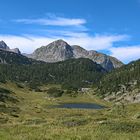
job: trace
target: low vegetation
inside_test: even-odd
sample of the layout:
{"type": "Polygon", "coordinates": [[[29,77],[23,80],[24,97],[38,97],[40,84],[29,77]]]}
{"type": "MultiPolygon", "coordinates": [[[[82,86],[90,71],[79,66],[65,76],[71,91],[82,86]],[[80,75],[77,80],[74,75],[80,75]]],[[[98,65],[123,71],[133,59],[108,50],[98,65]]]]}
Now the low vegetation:
{"type": "Polygon", "coordinates": [[[18,102],[6,102],[0,101],[0,139],[3,140],[65,140],[140,140],[140,119],[139,115],[140,111],[140,104],[135,104],[127,105],[121,104],[112,105],[112,104],[99,99],[96,95],[92,95],[93,91],[90,91],[84,94],[79,94],[75,97],[71,97],[64,93],[61,97],[54,98],[49,96],[54,92],[59,94],[62,89],[60,85],[45,85],[38,88],[43,92],[37,92],[32,90],[28,90],[31,89],[22,85],[22,89],[19,85],[11,83],[7,83],[5,84],[1,84],[0,87],[3,89],[7,89],[13,93],[7,94],[14,98],[18,99],[18,102]],[[51,108],[48,106],[52,105],[57,105],[60,103],[70,103],[68,102],[80,103],[95,103],[106,106],[106,108],[101,110],[81,109],[73,109],[51,108]],[[55,88],[55,91],[51,90],[55,88]]]}
{"type": "Polygon", "coordinates": [[[0,64],[0,139],[5,140],[140,140],[140,103],[130,104],[126,104],[119,99],[116,104],[111,102],[107,102],[98,97],[103,97],[112,95],[116,98],[118,94],[125,95],[128,90],[131,94],[136,89],[139,94],[140,78],[140,61],[133,62],[128,65],[113,71],[107,74],[105,70],[99,65],[88,59],[72,59],[61,62],[49,64],[34,64],[30,65],[4,64],[0,64]],[[107,107],[99,110],[91,109],[80,109],[56,108],[56,106],[64,103],[96,103],[103,106],[107,107]],[[85,91],[81,89],[86,89],[85,91]]]}
{"type": "Polygon", "coordinates": [[[61,97],[63,95],[64,91],[55,87],[53,88],[49,88],[47,91],[48,96],[49,94],[49,97],[61,97]]]}

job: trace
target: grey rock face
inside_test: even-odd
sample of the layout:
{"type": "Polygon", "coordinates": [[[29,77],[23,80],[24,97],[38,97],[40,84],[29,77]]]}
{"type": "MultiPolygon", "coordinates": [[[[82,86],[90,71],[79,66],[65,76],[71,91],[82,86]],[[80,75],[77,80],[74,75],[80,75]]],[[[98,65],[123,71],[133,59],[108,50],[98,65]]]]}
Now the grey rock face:
{"type": "Polygon", "coordinates": [[[46,46],[42,46],[42,47],[36,50],[35,51],[32,55],[31,53],[31,56],[28,56],[35,59],[40,60],[47,62],[55,62],[62,61],[68,59],[73,58],[73,51],[70,45],[69,45],[65,42],[61,40],[56,40],[58,41],[53,42],[46,46]]]}
{"type": "Polygon", "coordinates": [[[112,70],[112,69],[121,67],[123,64],[122,62],[113,57],[109,56],[105,54],[103,54],[93,50],[89,51],[88,51],[84,49],[79,46],[73,45],[75,46],[72,46],[75,58],[83,57],[84,58],[88,58],[101,65],[107,70],[112,70]]]}
{"type": "Polygon", "coordinates": [[[4,41],[0,41],[0,49],[7,50],[9,50],[10,49],[4,41]]]}
{"type": "Polygon", "coordinates": [[[123,64],[122,62],[113,57],[109,56],[105,54],[103,54],[93,50],[89,51],[88,51],[81,47],[77,45],[70,46],[69,44],[62,40],[59,40],[55,41],[46,46],[41,46],[43,47],[39,48],[32,53],[34,54],[29,55],[25,55],[33,59],[40,60],[47,62],[56,62],[61,61],[72,58],[88,58],[101,65],[102,65],[102,67],[109,71],[115,68],[118,68],[122,66],[123,64]]]}
{"type": "Polygon", "coordinates": [[[17,48],[13,48],[15,49],[10,49],[10,51],[18,54],[21,54],[20,50],[17,48]]]}
{"type": "Polygon", "coordinates": [[[10,49],[4,41],[0,41],[0,49],[6,51],[15,52],[13,53],[21,54],[20,50],[18,48],[10,49]]]}

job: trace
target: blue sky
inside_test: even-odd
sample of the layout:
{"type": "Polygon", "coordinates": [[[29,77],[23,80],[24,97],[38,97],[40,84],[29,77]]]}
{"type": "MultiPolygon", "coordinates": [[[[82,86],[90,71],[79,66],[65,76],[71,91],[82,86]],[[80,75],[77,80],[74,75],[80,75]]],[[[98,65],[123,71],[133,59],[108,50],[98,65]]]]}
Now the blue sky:
{"type": "Polygon", "coordinates": [[[136,59],[140,58],[140,0],[0,0],[0,40],[3,40],[12,48],[18,47],[24,53],[31,53],[37,48],[43,45],[46,45],[52,41],[60,38],[65,40],[72,45],[76,44],[81,46],[89,50],[96,50],[100,52],[106,53],[115,57],[126,63],[136,59]]]}

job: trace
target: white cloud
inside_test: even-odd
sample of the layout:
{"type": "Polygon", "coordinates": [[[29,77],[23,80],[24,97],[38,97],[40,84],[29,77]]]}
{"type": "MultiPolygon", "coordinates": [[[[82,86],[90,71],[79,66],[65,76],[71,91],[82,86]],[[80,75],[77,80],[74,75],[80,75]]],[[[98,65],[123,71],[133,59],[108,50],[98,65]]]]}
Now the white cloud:
{"type": "Polygon", "coordinates": [[[50,36],[52,37],[38,36],[28,35],[22,36],[4,35],[0,35],[0,40],[4,40],[10,48],[16,48],[16,47],[20,49],[22,53],[31,53],[36,49],[43,45],[46,45],[53,41],[57,39],[63,39],[72,45],[79,45],[89,50],[107,50],[111,52],[111,55],[117,58],[125,63],[127,63],[133,60],[139,59],[140,57],[140,45],[136,46],[132,46],[116,47],[118,48],[113,47],[114,45],[114,43],[127,40],[130,37],[126,35],[107,35],[101,36],[103,35],[89,36],[88,34],[84,33],[63,32],[61,32],[60,36],[50,36]],[[61,35],[65,35],[66,36],[61,36],[61,35]]]}
{"type": "Polygon", "coordinates": [[[74,45],[79,45],[85,48],[85,49],[92,50],[102,50],[111,48],[115,42],[117,42],[122,41],[127,39],[129,37],[126,35],[118,35],[102,36],[98,35],[94,36],[89,36],[89,35],[85,33],[81,33],[65,32],[65,34],[62,32],[59,36],[55,36],[53,35],[49,37],[39,36],[28,35],[24,36],[20,36],[4,35],[0,35],[0,40],[4,40],[9,46],[9,47],[14,48],[19,48],[22,52],[27,53],[31,53],[37,48],[43,45],[46,45],[51,42],[57,39],[63,39],[69,43],[69,44],[74,45]],[[66,36],[61,36],[63,35],[65,35],[66,36]]]}
{"type": "Polygon", "coordinates": [[[56,26],[81,26],[86,23],[86,20],[85,19],[71,18],[66,18],[53,16],[51,17],[46,18],[34,19],[21,19],[13,20],[19,23],[30,24],[37,24],[41,25],[56,26]]]}
{"type": "Polygon", "coordinates": [[[35,36],[37,37],[31,36],[21,36],[5,35],[0,35],[0,40],[1,40],[5,41],[7,45],[11,48],[19,48],[22,53],[32,53],[34,50],[43,45],[45,45],[51,42],[51,41],[55,41],[54,40],[53,38],[39,37],[35,36]]]}
{"type": "Polygon", "coordinates": [[[20,19],[14,20],[14,22],[26,24],[30,24],[45,25],[45,29],[47,25],[48,26],[57,26],[55,27],[62,26],[58,28],[52,29],[48,29],[44,30],[44,28],[42,28],[38,29],[38,32],[48,35],[46,36],[41,35],[43,36],[30,35],[30,34],[22,36],[6,35],[1,35],[0,33],[0,40],[4,40],[8,45],[11,48],[18,48],[20,49],[22,53],[31,53],[37,48],[38,48],[43,45],[46,45],[53,41],[58,39],[62,39],[69,43],[71,45],[79,45],[84,48],[88,50],[95,50],[99,51],[103,50],[110,51],[112,56],[113,56],[119,59],[124,62],[129,62],[130,60],[134,60],[139,58],[140,56],[140,46],[130,46],[118,47],[116,48],[114,47],[115,43],[120,43],[121,41],[125,41],[129,40],[130,36],[126,35],[102,35],[98,34],[94,35],[90,35],[89,29],[85,26],[86,22],[86,20],[81,18],[66,18],[58,16],[52,14],[48,14],[47,18],[31,19],[20,19]],[[60,30],[61,28],[62,27],[63,30],[60,30]]]}
{"type": "Polygon", "coordinates": [[[71,43],[69,44],[77,44],[89,50],[101,50],[108,49],[113,46],[114,43],[126,40],[128,39],[128,36],[126,35],[102,35],[90,36],[87,34],[79,34],[79,36],[75,34],[74,34],[75,36],[74,37],[66,38],[66,40],[69,40],[67,41],[71,43]]]}
{"type": "Polygon", "coordinates": [[[117,58],[125,63],[127,63],[127,62],[135,60],[140,59],[140,45],[136,46],[127,46],[115,48],[114,47],[110,49],[110,50],[112,54],[112,56],[116,57],[117,58]]]}

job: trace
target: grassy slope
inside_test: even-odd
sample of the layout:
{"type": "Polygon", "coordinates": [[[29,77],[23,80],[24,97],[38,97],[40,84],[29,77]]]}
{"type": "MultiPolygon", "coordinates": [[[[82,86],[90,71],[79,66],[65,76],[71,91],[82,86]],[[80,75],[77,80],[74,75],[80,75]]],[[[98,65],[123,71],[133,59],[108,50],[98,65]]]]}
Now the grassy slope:
{"type": "MultiPolygon", "coordinates": [[[[23,89],[19,88],[15,85],[10,83],[6,85],[0,85],[15,92],[14,96],[21,102],[14,104],[7,101],[6,106],[15,106],[20,108],[20,112],[13,112],[17,115],[6,113],[0,113],[0,139],[3,140],[140,140],[140,118],[138,116],[140,112],[140,104],[127,105],[127,107],[119,106],[115,106],[104,102],[99,99],[95,96],[89,94],[87,95],[82,95],[75,98],[71,97],[64,96],[60,98],[55,99],[46,97],[46,93],[42,93],[32,92],[27,89],[23,89]],[[68,109],[62,109],[48,108],[48,105],[54,105],[61,102],[94,102],[104,105],[108,106],[108,108],[101,110],[90,110],[68,109]]],[[[51,86],[49,85],[46,87],[41,88],[47,88],[51,86]]]]}

